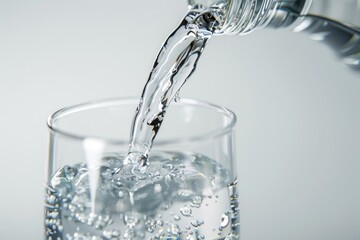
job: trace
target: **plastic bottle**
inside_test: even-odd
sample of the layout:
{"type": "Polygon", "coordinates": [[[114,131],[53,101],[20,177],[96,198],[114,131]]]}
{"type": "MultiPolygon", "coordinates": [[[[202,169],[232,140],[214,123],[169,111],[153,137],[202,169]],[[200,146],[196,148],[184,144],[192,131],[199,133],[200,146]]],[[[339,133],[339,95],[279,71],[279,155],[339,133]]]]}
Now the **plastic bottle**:
{"type": "Polygon", "coordinates": [[[191,9],[198,10],[210,10],[220,23],[215,31],[216,35],[229,34],[246,34],[259,29],[272,27],[275,28],[290,28],[296,32],[308,32],[314,40],[320,41],[332,47],[344,63],[355,69],[360,70],[360,0],[187,0],[191,9]]]}

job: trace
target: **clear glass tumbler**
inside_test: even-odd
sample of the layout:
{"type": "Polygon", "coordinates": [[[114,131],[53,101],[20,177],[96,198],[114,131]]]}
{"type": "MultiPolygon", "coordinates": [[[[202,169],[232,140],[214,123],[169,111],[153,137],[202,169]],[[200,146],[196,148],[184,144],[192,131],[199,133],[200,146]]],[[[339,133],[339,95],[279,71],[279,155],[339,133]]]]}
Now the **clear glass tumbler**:
{"type": "Polygon", "coordinates": [[[239,239],[239,211],[236,184],[235,129],[236,117],[231,111],[215,105],[194,100],[184,99],[173,103],[169,110],[149,156],[149,164],[144,171],[135,171],[135,168],[126,170],[127,166],[123,161],[126,156],[129,145],[129,133],[134,113],[139,99],[115,99],[86,103],[62,109],[51,115],[48,121],[50,132],[50,141],[45,204],[45,240],[88,240],[141,239],[239,239]]]}

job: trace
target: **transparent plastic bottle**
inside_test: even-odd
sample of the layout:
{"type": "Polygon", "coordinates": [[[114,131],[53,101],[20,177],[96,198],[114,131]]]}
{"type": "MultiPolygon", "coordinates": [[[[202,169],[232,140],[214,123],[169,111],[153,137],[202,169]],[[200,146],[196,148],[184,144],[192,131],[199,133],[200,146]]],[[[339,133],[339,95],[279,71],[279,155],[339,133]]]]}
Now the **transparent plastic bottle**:
{"type": "Polygon", "coordinates": [[[360,70],[360,0],[188,0],[189,6],[197,11],[199,9],[212,11],[220,23],[215,31],[217,35],[228,34],[246,34],[259,29],[272,27],[275,28],[289,28],[296,32],[306,32],[310,34],[312,38],[330,46],[337,54],[342,59],[344,63],[355,69],[360,70]]]}

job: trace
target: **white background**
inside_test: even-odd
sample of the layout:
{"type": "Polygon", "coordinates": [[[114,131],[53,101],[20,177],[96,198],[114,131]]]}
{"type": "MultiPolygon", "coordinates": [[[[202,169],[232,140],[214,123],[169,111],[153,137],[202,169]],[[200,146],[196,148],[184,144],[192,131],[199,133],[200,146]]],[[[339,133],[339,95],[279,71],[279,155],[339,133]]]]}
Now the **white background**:
{"type": "MultiPolygon", "coordinates": [[[[263,30],[244,36],[218,37],[211,39],[196,72],[181,93],[181,97],[191,97],[223,105],[233,110],[238,116],[237,135],[238,167],[240,186],[242,240],[340,240],[360,240],[360,75],[349,70],[339,62],[328,48],[310,40],[303,34],[297,34],[284,30],[263,30]]],[[[0,0],[0,218],[0,240],[42,239],[43,191],[48,139],[46,120],[51,113],[59,108],[76,103],[111,97],[140,96],[154,59],[167,35],[175,28],[187,10],[185,0],[153,0],[149,1],[93,0],[0,0]]]]}

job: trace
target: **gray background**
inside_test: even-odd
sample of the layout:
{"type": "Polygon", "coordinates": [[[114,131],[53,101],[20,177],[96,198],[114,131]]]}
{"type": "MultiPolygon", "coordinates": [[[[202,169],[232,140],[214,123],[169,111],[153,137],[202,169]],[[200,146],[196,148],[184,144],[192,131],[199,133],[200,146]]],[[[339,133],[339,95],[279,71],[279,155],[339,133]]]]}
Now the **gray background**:
{"type": "MultiPolygon", "coordinates": [[[[238,117],[237,135],[238,167],[240,185],[242,240],[317,240],[360,239],[360,81],[359,76],[338,62],[331,51],[319,43],[309,40],[308,36],[283,30],[262,30],[243,37],[238,36],[216,37],[211,40],[198,66],[198,70],[182,91],[181,97],[192,97],[223,105],[234,110],[238,117]]],[[[91,0],[31,0],[0,0],[0,150],[0,239],[42,239],[42,214],[44,177],[47,154],[48,134],[45,123],[48,115],[59,108],[76,103],[110,97],[139,96],[155,57],[162,43],[187,10],[185,0],[122,1],[118,0],[95,1],[91,0]]]]}

